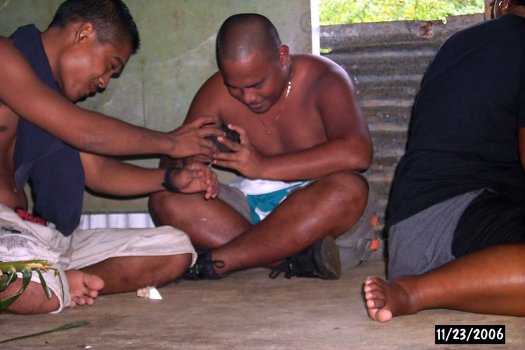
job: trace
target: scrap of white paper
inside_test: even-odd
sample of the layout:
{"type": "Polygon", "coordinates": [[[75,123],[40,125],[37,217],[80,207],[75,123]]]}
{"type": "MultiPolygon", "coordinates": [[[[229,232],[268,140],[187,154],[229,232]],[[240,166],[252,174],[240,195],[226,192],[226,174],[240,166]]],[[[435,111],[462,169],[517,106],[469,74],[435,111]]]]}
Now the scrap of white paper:
{"type": "Polygon", "coordinates": [[[161,300],[163,299],[161,295],[157,289],[154,287],[150,286],[148,287],[142,288],[137,290],[137,296],[142,297],[146,299],[161,300]]]}

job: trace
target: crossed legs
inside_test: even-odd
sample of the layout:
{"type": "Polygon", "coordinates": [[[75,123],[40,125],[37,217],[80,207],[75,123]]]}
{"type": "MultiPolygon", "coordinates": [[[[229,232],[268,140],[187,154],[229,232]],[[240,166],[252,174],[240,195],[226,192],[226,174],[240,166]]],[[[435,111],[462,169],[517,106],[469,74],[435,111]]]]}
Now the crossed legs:
{"type": "Polygon", "coordinates": [[[360,175],[349,172],[341,172],[317,180],[311,184],[292,193],[264,220],[256,225],[252,225],[232,208],[221,200],[204,200],[198,195],[175,194],[164,192],[153,195],[150,202],[152,212],[158,224],[173,226],[187,233],[195,246],[213,248],[212,259],[224,261],[224,266],[215,269],[220,274],[258,266],[268,266],[303,250],[321,238],[328,236],[336,237],[352,227],[359,219],[366,205],[368,190],[366,182],[360,175]]]}

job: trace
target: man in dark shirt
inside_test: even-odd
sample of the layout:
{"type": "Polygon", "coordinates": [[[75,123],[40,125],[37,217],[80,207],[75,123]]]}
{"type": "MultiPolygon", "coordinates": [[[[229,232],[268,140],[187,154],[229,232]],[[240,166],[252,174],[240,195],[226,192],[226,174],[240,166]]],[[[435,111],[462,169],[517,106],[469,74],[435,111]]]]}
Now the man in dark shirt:
{"type": "MultiPolygon", "coordinates": [[[[75,102],[106,88],[112,78],[120,73],[133,53],[137,51],[139,42],[136,26],[126,6],[119,0],[67,0],[61,4],[50,26],[42,33],[32,25],[20,27],[9,39],[0,37],[0,149],[0,261],[10,262],[22,260],[45,259],[56,269],[44,272],[43,279],[51,292],[49,299],[42,289],[36,272],[21,297],[7,307],[8,312],[25,314],[30,313],[59,312],[64,307],[93,304],[97,295],[132,291],[148,286],[161,286],[176,279],[191,265],[196,255],[186,234],[171,227],[127,230],[78,230],[85,186],[97,193],[120,197],[146,195],[169,188],[185,193],[200,193],[209,198],[218,195],[216,177],[208,167],[197,164],[181,169],[147,169],[106,157],[100,154],[161,153],[174,156],[213,154],[213,143],[203,137],[224,135],[220,130],[213,128],[199,128],[211,120],[205,118],[168,134],[147,130],[77,107],[75,102]],[[29,179],[35,196],[33,210],[37,210],[44,219],[35,220],[25,211],[29,209],[24,188],[29,179]],[[23,210],[22,218],[16,214],[23,210]]],[[[18,279],[0,291],[1,301],[13,295],[21,288],[22,282],[18,279]]]]}
{"type": "Polygon", "coordinates": [[[369,317],[384,323],[397,315],[414,313],[427,308],[447,308],[473,312],[525,316],[525,175],[524,171],[525,141],[525,0],[502,0],[495,3],[495,19],[457,33],[444,43],[426,73],[413,110],[406,152],[397,168],[390,199],[387,221],[389,244],[388,281],[373,277],[366,280],[364,290],[369,317]]]}

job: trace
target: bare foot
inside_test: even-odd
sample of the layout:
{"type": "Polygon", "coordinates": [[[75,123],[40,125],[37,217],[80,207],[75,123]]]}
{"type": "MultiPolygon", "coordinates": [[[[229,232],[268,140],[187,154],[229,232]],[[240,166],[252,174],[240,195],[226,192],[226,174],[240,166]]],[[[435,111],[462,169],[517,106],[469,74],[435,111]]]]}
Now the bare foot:
{"type": "Polygon", "coordinates": [[[73,307],[77,305],[92,305],[98,295],[100,290],[104,287],[104,281],[98,276],[78,270],[70,270],[66,272],[70,288],[71,298],[72,300],[69,306],[73,307]]]}
{"type": "Polygon", "coordinates": [[[392,317],[402,315],[414,313],[416,312],[414,305],[412,305],[410,296],[401,281],[386,281],[377,277],[368,277],[366,280],[363,288],[366,306],[369,317],[380,322],[386,322],[392,319],[392,317]]]}

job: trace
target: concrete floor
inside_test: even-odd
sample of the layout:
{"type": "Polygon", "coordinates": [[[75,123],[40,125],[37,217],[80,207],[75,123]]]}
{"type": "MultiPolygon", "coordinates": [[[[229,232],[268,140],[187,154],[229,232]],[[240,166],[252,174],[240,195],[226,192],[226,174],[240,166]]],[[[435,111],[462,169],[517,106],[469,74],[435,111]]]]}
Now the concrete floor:
{"type": "Polygon", "coordinates": [[[74,322],[89,321],[86,326],[0,344],[0,349],[212,349],[458,349],[523,349],[525,344],[525,318],[480,315],[444,310],[425,311],[416,315],[399,317],[386,324],[379,324],[370,320],[364,309],[361,294],[361,285],[367,274],[383,275],[384,265],[381,261],[370,261],[356,268],[344,270],[343,277],[338,281],[298,278],[287,280],[281,277],[274,280],[267,278],[267,270],[262,269],[240,272],[220,281],[184,281],[159,289],[164,299],[159,301],[145,300],[132,293],[100,297],[95,306],[67,309],[59,315],[20,316],[4,314],[0,316],[0,340],[43,331],[74,322]],[[434,327],[438,324],[506,325],[506,345],[434,345],[434,327]]]}

